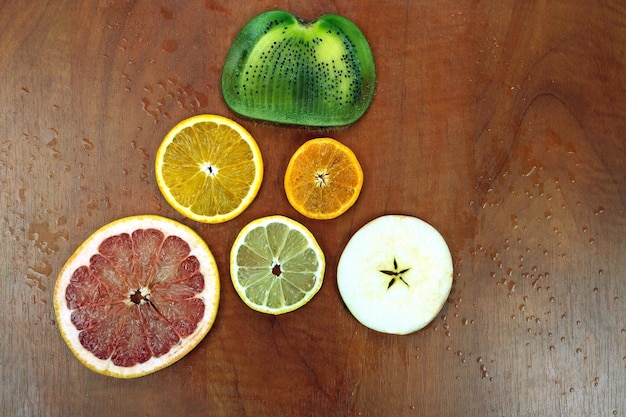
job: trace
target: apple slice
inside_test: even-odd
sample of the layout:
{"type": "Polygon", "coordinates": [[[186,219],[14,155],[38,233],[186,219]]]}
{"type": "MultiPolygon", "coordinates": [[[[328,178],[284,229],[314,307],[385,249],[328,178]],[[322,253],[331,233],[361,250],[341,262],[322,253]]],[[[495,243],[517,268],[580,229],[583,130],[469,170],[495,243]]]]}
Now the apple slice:
{"type": "Polygon", "coordinates": [[[453,279],[453,268],[451,255],[448,246],[439,232],[431,225],[418,218],[404,215],[386,215],[375,219],[365,225],[354,234],[346,246],[338,262],[337,280],[340,293],[344,303],[357,320],[367,327],[380,332],[394,334],[407,334],[417,331],[430,323],[441,310],[449,295],[453,279]]]}

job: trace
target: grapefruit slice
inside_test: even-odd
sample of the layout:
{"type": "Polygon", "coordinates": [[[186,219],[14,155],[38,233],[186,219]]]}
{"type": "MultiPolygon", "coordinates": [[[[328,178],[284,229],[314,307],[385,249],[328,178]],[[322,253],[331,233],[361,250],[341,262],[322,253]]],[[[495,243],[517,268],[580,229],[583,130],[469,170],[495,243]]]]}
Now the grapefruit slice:
{"type": "Polygon", "coordinates": [[[395,334],[410,334],[428,325],[441,310],[449,295],[453,279],[453,268],[451,255],[445,240],[435,228],[418,218],[401,215],[386,215],[373,220],[358,230],[348,242],[339,260],[337,274],[337,282],[342,299],[349,310],[357,320],[367,327],[380,332],[395,334]]]}
{"type": "Polygon", "coordinates": [[[54,306],[60,334],[76,358],[92,371],[119,378],[132,378],[149,374],[168,366],[182,358],[202,340],[213,325],[218,307],[220,292],[219,275],[213,255],[204,241],[190,228],[173,220],[158,216],[142,215],[120,219],[104,226],[91,235],[71,256],[60,272],[54,289],[54,306]]]}

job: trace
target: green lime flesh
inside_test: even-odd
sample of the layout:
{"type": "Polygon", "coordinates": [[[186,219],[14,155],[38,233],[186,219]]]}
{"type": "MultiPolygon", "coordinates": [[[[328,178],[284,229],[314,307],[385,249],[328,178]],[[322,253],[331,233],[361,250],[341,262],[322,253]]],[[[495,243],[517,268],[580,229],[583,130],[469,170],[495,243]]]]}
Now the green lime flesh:
{"type": "Polygon", "coordinates": [[[269,225],[251,230],[237,254],[237,262],[239,266],[238,278],[241,285],[245,290],[247,298],[255,304],[275,309],[298,304],[307,296],[312,296],[311,291],[314,287],[317,280],[316,276],[319,272],[319,261],[318,256],[301,233],[280,223],[270,223],[269,225]]]}
{"type": "Polygon", "coordinates": [[[373,98],[376,77],[372,52],[363,34],[355,24],[342,16],[329,14],[309,24],[302,23],[291,14],[283,11],[270,11],[253,18],[242,30],[236,38],[227,55],[222,74],[222,90],[225,101],[232,110],[245,117],[279,123],[321,127],[344,126],[353,123],[365,113],[373,98]]]}

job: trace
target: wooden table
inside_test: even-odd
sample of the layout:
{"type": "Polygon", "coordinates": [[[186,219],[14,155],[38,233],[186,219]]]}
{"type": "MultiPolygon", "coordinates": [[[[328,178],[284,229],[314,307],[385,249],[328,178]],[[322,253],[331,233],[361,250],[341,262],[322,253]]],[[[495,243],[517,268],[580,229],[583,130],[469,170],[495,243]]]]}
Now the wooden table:
{"type": "Polygon", "coordinates": [[[621,1],[346,1],[274,2],[184,1],[8,1],[0,5],[0,160],[2,245],[0,384],[1,416],[141,416],[626,416],[626,4],[621,1]],[[58,270],[79,244],[100,226],[125,215],[155,213],[185,222],[205,238],[217,258],[222,284],[221,302],[215,326],[195,350],[173,366],[136,380],[121,380],[94,374],[73,357],[58,333],[51,299],[58,270]],[[219,82],[226,51],[240,28],[257,13],[281,7],[309,21],[327,13],[339,13],[353,20],[364,32],[374,52],[378,74],[376,95],[365,117],[346,129],[324,131],[267,125],[238,118],[223,102],[219,82]],[[427,328],[407,336],[382,335],[359,325],[342,303],[336,283],[336,263],[349,237],[368,220],[390,213],[412,214],[433,224],[447,240],[454,258],[454,285],[447,305],[427,328]],[[182,218],[165,201],[156,186],[153,167],[155,152],[166,132],[181,119],[200,113],[219,113],[241,122],[258,140],[267,169],[259,196],[240,217],[219,225],[204,225],[182,218]],[[252,311],[240,301],[229,280],[228,255],[236,234],[248,221],[269,214],[284,214],[302,222],[316,235],[328,259],[324,287],[306,307],[277,318],[252,311]],[[355,150],[365,171],[365,183],[357,205],[335,220],[315,221],[301,217],[288,203],[281,184],[288,159],[301,143],[316,136],[334,136],[355,150]]]}

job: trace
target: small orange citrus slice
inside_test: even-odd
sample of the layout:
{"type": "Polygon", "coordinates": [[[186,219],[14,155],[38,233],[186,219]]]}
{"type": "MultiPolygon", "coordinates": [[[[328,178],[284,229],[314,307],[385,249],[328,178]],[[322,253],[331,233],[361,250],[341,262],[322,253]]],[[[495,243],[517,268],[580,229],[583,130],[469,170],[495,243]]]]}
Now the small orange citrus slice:
{"type": "Polygon", "coordinates": [[[315,219],[329,219],[336,218],[350,208],[356,201],[360,193],[363,182],[363,172],[361,166],[352,150],[335,139],[329,138],[318,138],[307,141],[297,150],[289,161],[284,180],[284,186],[287,197],[291,205],[304,216],[315,219]]]}
{"type": "Polygon", "coordinates": [[[173,220],[157,216],[144,215],[124,218],[105,225],[89,237],[72,255],[61,270],[54,289],[54,304],[58,327],[62,337],[77,359],[93,371],[118,378],[134,378],[154,372],[170,365],[182,358],[204,338],[214,323],[220,298],[220,286],[218,272],[214,257],[204,241],[190,228],[173,220]]]}
{"type": "Polygon", "coordinates": [[[263,178],[263,164],[261,154],[257,144],[251,135],[241,126],[232,120],[218,115],[203,114],[192,117],[179,123],[166,135],[157,152],[155,164],[156,182],[164,197],[171,206],[186,217],[203,223],[220,223],[231,219],[242,213],[251,203],[258,193],[263,178]]]}

